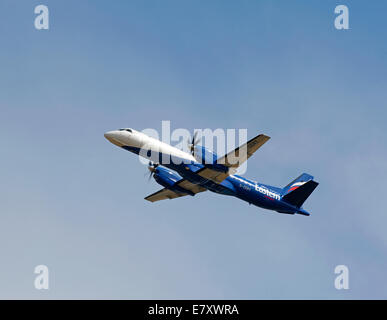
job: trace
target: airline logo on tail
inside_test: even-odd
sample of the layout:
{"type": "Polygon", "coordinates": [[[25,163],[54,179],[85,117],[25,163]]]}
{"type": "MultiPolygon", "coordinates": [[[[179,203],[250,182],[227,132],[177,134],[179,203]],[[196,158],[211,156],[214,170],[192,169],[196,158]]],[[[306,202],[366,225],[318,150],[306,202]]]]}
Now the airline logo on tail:
{"type": "Polygon", "coordinates": [[[306,183],[308,181],[300,181],[302,182],[297,182],[291,185],[287,193],[291,192],[291,191],[295,190],[306,183]]]}

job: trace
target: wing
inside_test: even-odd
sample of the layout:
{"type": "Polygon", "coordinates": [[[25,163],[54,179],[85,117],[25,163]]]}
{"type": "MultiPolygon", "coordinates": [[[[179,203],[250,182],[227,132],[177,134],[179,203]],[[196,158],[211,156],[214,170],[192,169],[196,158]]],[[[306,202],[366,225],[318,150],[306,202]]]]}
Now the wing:
{"type": "Polygon", "coordinates": [[[237,168],[243,163],[252,155],[266,142],[271,138],[267,136],[260,134],[246,143],[224,156],[218,159],[217,163],[225,166],[229,168],[229,170],[227,173],[216,171],[212,169],[204,167],[196,172],[197,174],[206,179],[211,180],[215,182],[220,183],[229,175],[235,173],[237,168]]]}
{"type": "Polygon", "coordinates": [[[153,202],[166,199],[172,199],[187,195],[188,194],[180,194],[166,188],[164,188],[144,198],[146,200],[153,202]]]}
{"type": "Polygon", "coordinates": [[[229,174],[227,173],[216,171],[208,168],[204,168],[197,172],[197,174],[204,178],[208,180],[211,180],[215,182],[220,183],[227,178],[229,174]]]}
{"type": "Polygon", "coordinates": [[[207,190],[206,188],[199,186],[201,185],[196,185],[186,180],[183,179],[178,182],[177,183],[176,185],[188,191],[187,192],[187,193],[180,192],[176,192],[172,190],[166,188],[162,189],[157,192],[145,197],[145,200],[147,200],[151,202],[155,202],[160,200],[169,199],[173,199],[184,196],[189,195],[194,195],[197,193],[202,192],[207,190]]]}
{"type": "Polygon", "coordinates": [[[190,192],[190,193],[194,195],[197,193],[202,192],[207,190],[207,189],[199,185],[194,184],[187,180],[183,179],[177,183],[177,187],[178,186],[190,192]]]}
{"type": "Polygon", "coordinates": [[[225,155],[217,160],[217,163],[227,166],[227,167],[236,169],[258,150],[260,147],[270,139],[270,137],[263,134],[261,134],[253,138],[246,143],[225,155]]]}

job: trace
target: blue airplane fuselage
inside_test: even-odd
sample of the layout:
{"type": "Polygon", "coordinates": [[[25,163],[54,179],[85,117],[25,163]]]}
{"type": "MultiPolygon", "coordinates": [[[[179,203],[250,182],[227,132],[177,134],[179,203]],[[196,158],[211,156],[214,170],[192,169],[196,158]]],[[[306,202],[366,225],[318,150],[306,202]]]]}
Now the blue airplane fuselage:
{"type": "MultiPolygon", "coordinates": [[[[219,184],[211,180],[208,180],[194,173],[205,166],[201,164],[177,165],[171,164],[167,164],[164,166],[177,172],[181,177],[204,187],[210,191],[224,195],[234,196],[249,203],[265,209],[277,211],[283,213],[288,213],[290,214],[297,213],[305,215],[309,215],[309,213],[286,202],[282,201],[283,189],[253,181],[237,175],[231,175],[229,176],[219,184]],[[189,170],[186,169],[188,166],[189,170]]],[[[164,170],[163,167],[158,167],[160,171],[164,170]]]]}

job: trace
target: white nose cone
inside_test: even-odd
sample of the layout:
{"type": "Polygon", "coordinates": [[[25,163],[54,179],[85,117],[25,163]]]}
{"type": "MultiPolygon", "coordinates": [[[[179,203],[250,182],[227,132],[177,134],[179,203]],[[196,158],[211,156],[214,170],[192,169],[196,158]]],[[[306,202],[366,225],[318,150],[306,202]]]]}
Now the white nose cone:
{"type": "Polygon", "coordinates": [[[109,131],[105,133],[104,136],[104,137],[110,141],[110,139],[114,138],[115,132],[116,131],[109,131]]]}
{"type": "Polygon", "coordinates": [[[104,136],[105,138],[112,143],[118,146],[122,146],[123,145],[119,140],[120,136],[120,132],[118,131],[109,131],[104,134],[104,136]]]}

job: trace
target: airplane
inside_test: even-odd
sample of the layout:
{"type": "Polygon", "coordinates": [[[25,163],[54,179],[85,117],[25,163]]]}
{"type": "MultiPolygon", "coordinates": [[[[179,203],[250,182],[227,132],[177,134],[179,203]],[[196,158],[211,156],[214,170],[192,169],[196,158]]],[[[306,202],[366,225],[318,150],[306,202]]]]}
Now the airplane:
{"type": "Polygon", "coordinates": [[[223,195],[233,196],[259,207],[285,214],[298,214],[306,216],[311,215],[301,206],[318,185],[311,175],[304,173],[282,188],[256,182],[245,178],[236,174],[237,168],[259,149],[259,148],[271,138],[261,133],[241,146],[221,157],[205,147],[198,145],[195,134],[189,144],[189,153],[179,149],[131,128],[125,128],[104,133],[106,139],[117,146],[150,160],[148,167],[150,174],[149,178],[153,177],[157,183],[164,187],[164,188],[144,198],[152,202],[168,199],[173,199],[189,195],[192,196],[208,190],[223,195]],[[239,156],[237,163],[234,159],[239,156]]]}

